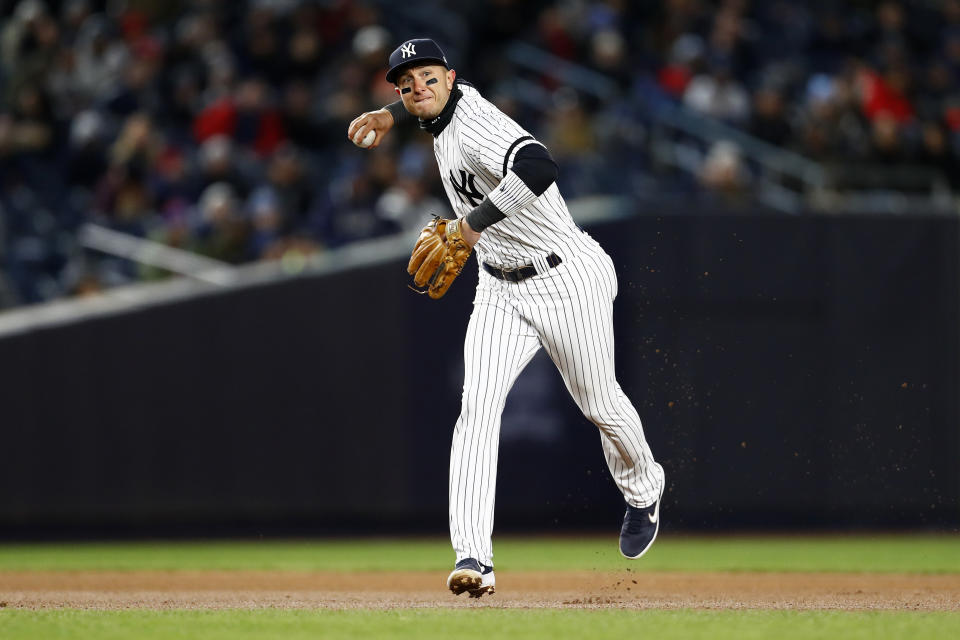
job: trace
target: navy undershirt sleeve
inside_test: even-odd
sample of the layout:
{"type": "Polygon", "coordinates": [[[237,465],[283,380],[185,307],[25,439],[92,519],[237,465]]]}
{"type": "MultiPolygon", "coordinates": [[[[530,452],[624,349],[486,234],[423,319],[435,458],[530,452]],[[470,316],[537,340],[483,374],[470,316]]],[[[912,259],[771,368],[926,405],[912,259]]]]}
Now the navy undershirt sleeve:
{"type": "Polygon", "coordinates": [[[413,119],[413,117],[406,109],[403,105],[402,101],[397,101],[382,107],[389,112],[390,112],[393,117],[395,126],[401,124],[413,119]]]}
{"type": "Polygon", "coordinates": [[[517,152],[513,163],[512,170],[526,185],[535,195],[539,196],[543,194],[549,186],[555,182],[558,176],[558,167],[545,147],[539,144],[527,144],[517,152]]]}
{"type": "Polygon", "coordinates": [[[489,226],[505,218],[505,215],[491,202],[489,198],[484,198],[480,205],[475,208],[465,216],[468,223],[473,230],[480,232],[489,226]]]}

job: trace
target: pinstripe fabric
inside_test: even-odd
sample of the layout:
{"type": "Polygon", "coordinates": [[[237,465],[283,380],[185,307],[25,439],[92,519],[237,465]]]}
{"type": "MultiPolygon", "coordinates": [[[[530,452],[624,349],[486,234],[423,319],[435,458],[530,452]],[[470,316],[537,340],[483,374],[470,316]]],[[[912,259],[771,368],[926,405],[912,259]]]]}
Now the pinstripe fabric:
{"type": "MultiPolygon", "coordinates": [[[[504,177],[504,166],[508,175],[517,151],[530,144],[541,144],[515,122],[482,97],[472,86],[458,85],[463,93],[450,122],[434,140],[434,149],[444,187],[456,218],[464,216],[478,204],[458,191],[451,178],[459,179],[461,170],[475,176],[474,184],[482,197],[498,187],[504,177]]],[[[546,257],[552,251],[564,259],[586,249],[580,230],[575,224],[557,187],[554,183],[543,194],[511,216],[486,229],[475,249],[478,259],[502,267],[512,267],[530,263],[534,257],[546,257]]]]}
{"type": "Polygon", "coordinates": [[[617,285],[613,263],[596,243],[592,251],[580,254],[539,275],[519,283],[502,282],[482,272],[464,345],[465,375],[461,414],[454,429],[450,471],[450,535],[458,560],[472,556],[485,564],[493,565],[492,537],[500,420],[506,397],[516,378],[539,348],[543,347],[560,371],[566,386],[585,416],[599,428],[604,456],[616,485],[629,503],[643,508],[656,500],[663,482],[663,469],[655,462],[645,439],[640,418],[615,379],[612,314],[617,285]]]}
{"type": "Polygon", "coordinates": [[[555,183],[538,198],[509,170],[517,151],[527,144],[541,144],[469,86],[461,86],[463,94],[449,123],[434,140],[435,152],[446,192],[457,217],[470,213],[477,198],[491,193],[510,210],[510,216],[485,229],[475,249],[480,261],[507,268],[533,263],[539,275],[517,283],[498,281],[482,269],[464,344],[465,371],[461,413],[455,425],[451,450],[449,490],[451,540],[458,560],[472,557],[487,565],[493,565],[492,537],[501,416],[508,392],[519,374],[539,349],[544,348],[562,375],[566,387],[586,417],[598,427],[604,455],[614,481],[628,503],[641,508],[657,500],[665,477],[645,440],[639,415],[616,381],[614,361],[613,303],[618,291],[613,263],[597,242],[576,226],[555,183]],[[563,262],[552,269],[545,258],[555,252],[563,262]]]}

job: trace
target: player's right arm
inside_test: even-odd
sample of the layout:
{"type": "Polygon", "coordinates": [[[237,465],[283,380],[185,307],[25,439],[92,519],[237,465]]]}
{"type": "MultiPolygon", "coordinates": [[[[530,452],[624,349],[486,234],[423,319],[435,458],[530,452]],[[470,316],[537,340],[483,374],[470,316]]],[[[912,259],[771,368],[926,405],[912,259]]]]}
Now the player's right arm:
{"type": "Polygon", "coordinates": [[[374,131],[375,138],[372,144],[367,148],[371,149],[377,147],[388,131],[397,123],[404,122],[412,117],[406,110],[401,101],[397,101],[377,110],[363,113],[353,120],[348,127],[348,138],[356,144],[367,136],[369,131],[374,131]]]}

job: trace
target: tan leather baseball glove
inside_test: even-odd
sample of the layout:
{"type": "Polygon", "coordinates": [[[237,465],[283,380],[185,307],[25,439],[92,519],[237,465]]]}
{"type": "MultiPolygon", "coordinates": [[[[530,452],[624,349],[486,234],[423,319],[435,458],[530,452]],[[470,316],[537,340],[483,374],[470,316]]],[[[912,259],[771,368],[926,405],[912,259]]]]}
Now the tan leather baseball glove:
{"type": "Polygon", "coordinates": [[[438,299],[446,293],[455,278],[460,274],[472,251],[462,236],[460,228],[460,220],[449,220],[437,217],[423,228],[413,250],[408,266],[408,273],[414,276],[414,282],[417,287],[426,287],[425,292],[433,299],[438,299]]]}

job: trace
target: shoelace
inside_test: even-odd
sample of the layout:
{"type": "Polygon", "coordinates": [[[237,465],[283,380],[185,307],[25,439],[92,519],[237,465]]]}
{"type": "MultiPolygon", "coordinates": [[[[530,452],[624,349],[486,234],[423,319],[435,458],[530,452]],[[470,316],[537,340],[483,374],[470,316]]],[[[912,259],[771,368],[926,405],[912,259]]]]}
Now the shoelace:
{"type": "Polygon", "coordinates": [[[649,522],[645,522],[648,518],[648,514],[649,508],[638,508],[629,506],[627,510],[627,516],[625,520],[626,533],[640,533],[643,529],[645,525],[649,527],[649,522]]]}

